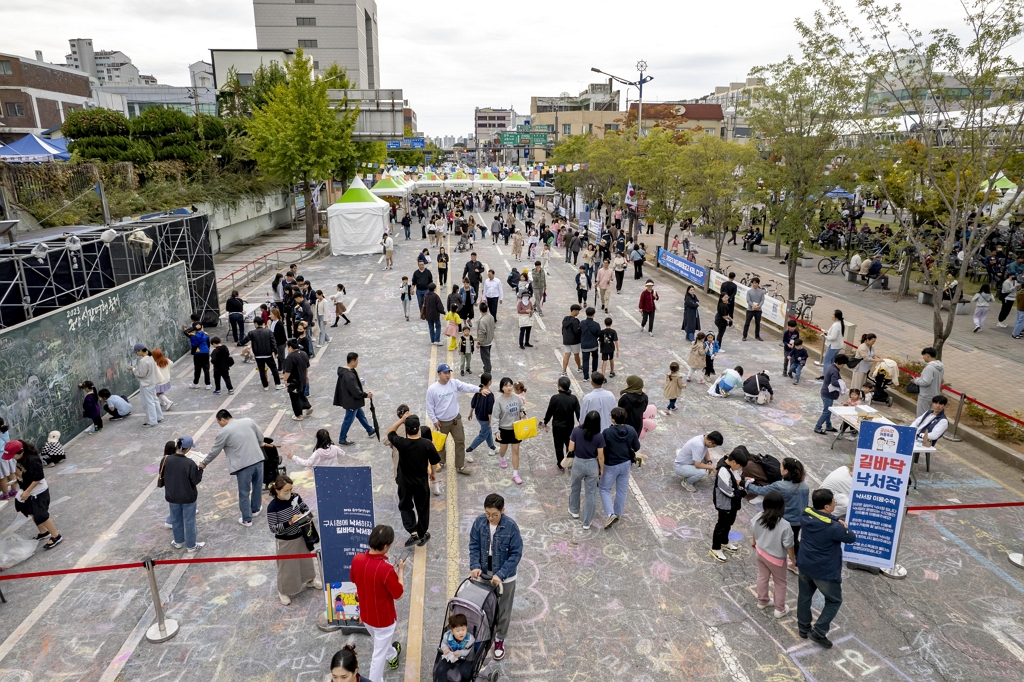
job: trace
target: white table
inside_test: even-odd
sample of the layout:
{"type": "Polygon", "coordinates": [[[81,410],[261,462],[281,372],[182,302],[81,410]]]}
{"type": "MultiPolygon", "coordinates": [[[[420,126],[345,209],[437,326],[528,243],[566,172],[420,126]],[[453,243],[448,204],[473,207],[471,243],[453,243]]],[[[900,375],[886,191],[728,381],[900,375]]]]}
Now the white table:
{"type": "MultiPolygon", "coordinates": [[[[855,431],[859,431],[861,420],[856,407],[834,406],[829,408],[829,412],[855,431]]],[[[936,447],[926,446],[915,441],[913,462],[916,462],[921,453],[925,453],[926,463],[926,471],[930,471],[930,454],[937,451],[936,447]]],[[[870,422],[894,425],[896,424],[882,415],[877,415],[870,422]]],[[[911,471],[911,476],[914,480],[914,486],[916,490],[916,479],[913,475],[913,465],[911,471]]],[[[837,433],[831,448],[841,435],[837,433]]]]}

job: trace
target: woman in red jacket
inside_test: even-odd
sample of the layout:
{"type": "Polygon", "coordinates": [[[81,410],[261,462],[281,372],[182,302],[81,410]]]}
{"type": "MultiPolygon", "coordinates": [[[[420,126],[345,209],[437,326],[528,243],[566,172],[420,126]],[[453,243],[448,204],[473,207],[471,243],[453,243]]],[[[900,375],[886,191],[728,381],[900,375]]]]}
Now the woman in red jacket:
{"type": "Polygon", "coordinates": [[[646,282],[644,291],[641,293],[638,308],[642,315],[641,330],[646,324],[648,327],[649,335],[653,337],[653,328],[656,309],[656,303],[659,299],[659,295],[654,289],[654,283],[649,278],[646,282]]]}

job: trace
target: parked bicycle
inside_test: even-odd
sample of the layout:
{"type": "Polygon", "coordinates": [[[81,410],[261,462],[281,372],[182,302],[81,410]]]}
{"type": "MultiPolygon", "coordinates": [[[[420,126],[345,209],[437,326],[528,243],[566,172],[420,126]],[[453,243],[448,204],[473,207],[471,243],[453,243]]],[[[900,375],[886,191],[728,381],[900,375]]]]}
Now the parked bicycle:
{"type": "Polygon", "coordinates": [[[837,256],[827,256],[820,260],[817,267],[821,274],[830,274],[839,268],[841,274],[845,277],[848,271],[849,261],[845,256],[841,257],[837,256]]]}
{"type": "Polygon", "coordinates": [[[820,296],[813,294],[802,294],[795,302],[795,304],[792,316],[796,319],[811,323],[813,314],[813,307],[820,296]]]}
{"type": "Polygon", "coordinates": [[[744,286],[751,286],[751,281],[755,278],[760,280],[760,276],[756,273],[749,273],[744,273],[744,277],[740,280],[740,284],[744,286]]]}
{"type": "Polygon", "coordinates": [[[781,300],[785,305],[786,299],[786,291],[787,287],[785,283],[773,280],[769,280],[761,286],[767,294],[765,295],[781,300]]]}

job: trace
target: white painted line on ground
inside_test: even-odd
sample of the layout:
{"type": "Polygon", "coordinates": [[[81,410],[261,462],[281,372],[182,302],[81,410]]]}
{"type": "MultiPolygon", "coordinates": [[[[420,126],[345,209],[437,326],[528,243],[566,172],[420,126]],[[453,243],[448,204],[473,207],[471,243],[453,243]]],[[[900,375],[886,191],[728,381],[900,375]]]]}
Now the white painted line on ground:
{"type": "Polygon", "coordinates": [[[500,247],[496,244],[495,243],[495,247],[499,254],[499,255],[504,256],[503,252],[500,247]]]}
{"type": "Polygon", "coordinates": [[[726,637],[714,626],[707,626],[710,638],[718,653],[724,663],[729,675],[734,682],[750,682],[749,678],[745,673],[739,663],[726,637]]]}
{"type": "Polygon", "coordinates": [[[1024,663],[1024,650],[1002,631],[1001,627],[1011,627],[1019,630],[1019,625],[1011,619],[1007,618],[993,618],[987,623],[983,625],[984,630],[993,637],[1016,658],[1024,663]]]}
{"type": "Polygon", "coordinates": [[[367,277],[364,282],[364,285],[368,285],[375,273],[370,273],[367,277]]]}
{"type": "Polygon", "coordinates": [[[379,259],[378,258],[377,264],[379,264],[383,261],[385,256],[382,254],[379,259]]]}
{"type": "Polygon", "coordinates": [[[642,329],[640,322],[635,318],[624,308],[620,306],[617,306],[620,311],[637,326],[642,329]]]}
{"type": "Polygon", "coordinates": [[[508,260],[506,259],[503,260],[503,261],[506,266],[506,269],[510,272],[512,268],[508,260]]]}
{"type": "Polygon", "coordinates": [[[542,330],[546,331],[546,326],[543,321],[543,317],[535,315],[534,318],[536,322],[540,327],[542,330]]]}
{"type": "Polygon", "coordinates": [[[264,431],[265,438],[271,436],[279,424],[286,412],[285,410],[278,410],[275,416],[272,420],[268,426],[264,431]]]}
{"type": "Polygon", "coordinates": [[[101,472],[104,470],[101,466],[100,468],[69,469],[66,469],[59,472],[55,475],[82,474],[88,474],[101,472]]]}

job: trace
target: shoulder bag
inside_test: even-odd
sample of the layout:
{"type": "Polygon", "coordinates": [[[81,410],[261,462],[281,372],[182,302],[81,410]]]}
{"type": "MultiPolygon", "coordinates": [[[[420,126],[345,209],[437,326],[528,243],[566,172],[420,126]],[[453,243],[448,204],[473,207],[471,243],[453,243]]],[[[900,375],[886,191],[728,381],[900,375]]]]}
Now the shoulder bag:
{"type": "Polygon", "coordinates": [[[157,484],[157,488],[164,488],[164,483],[163,474],[167,456],[165,455],[162,459],[158,475],[157,484]]]}

